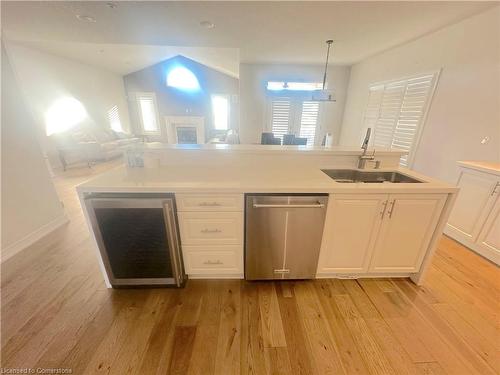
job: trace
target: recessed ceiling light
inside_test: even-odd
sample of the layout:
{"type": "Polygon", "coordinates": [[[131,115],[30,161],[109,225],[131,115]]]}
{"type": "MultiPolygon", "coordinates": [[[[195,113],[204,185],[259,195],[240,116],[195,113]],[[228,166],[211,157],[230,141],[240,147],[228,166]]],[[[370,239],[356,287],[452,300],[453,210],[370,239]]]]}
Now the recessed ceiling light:
{"type": "Polygon", "coordinates": [[[86,15],[82,15],[78,14],[77,16],[76,14],[76,18],[81,21],[85,22],[94,23],[96,22],[96,19],[90,16],[86,15]]]}
{"type": "Polygon", "coordinates": [[[206,20],[207,21],[201,21],[200,24],[201,26],[206,28],[209,29],[213,29],[215,26],[215,24],[211,22],[206,20]]]}

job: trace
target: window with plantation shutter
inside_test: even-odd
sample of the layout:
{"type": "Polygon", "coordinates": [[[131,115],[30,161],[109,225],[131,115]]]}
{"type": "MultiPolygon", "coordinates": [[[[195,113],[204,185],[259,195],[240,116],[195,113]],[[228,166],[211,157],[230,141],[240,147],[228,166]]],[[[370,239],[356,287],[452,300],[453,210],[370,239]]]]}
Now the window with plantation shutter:
{"type": "Polygon", "coordinates": [[[316,130],[318,124],[319,110],[319,102],[315,101],[304,101],[302,104],[302,110],[300,124],[300,129],[299,136],[303,138],[307,138],[307,145],[314,145],[316,130]]]}
{"type": "Polygon", "coordinates": [[[408,155],[401,157],[400,165],[407,167],[411,166],[416,146],[418,142],[437,79],[438,73],[433,73],[372,85],[369,89],[369,97],[364,119],[365,128],[371,127],[374,131],[372,144],[374,148],[397,148],[407,151],[408,155]]]}
{"type": "Polygon", "coordinates": [[[289,129],[291,122],[291,99],[287,98],[278,98],[271,101],[271,130],[275,137],[280,138],[282,141],[284,135],[289,133],[289,129]]]}
{"type": "Polygon", "coordinates": [[[320,103],[316,101],[309,101],[296,98],[290,98],[281,97],[277,98],[271,98],[270,103],[270,129],[274,136],[283,140],[284,134],[294,134],[298,137],[307,138],[307,145],[314,145],[316,136],[316,132],[319,125],[320,103]]]}
{"type": "Polygon", "coordinates": [[[123,132],[123,130],[119,116],[119,113],[118,108],[115,104],[111,109],[108,110],[108,119],[111,129],[116,132],[123,132]]]}
{"type": "Polygon", "coordinates": [[[142,129],[144,133],[160,133],[156,101],[156,97],[154,93],[138,93],[137,96],[138,108],[142,129]]]}

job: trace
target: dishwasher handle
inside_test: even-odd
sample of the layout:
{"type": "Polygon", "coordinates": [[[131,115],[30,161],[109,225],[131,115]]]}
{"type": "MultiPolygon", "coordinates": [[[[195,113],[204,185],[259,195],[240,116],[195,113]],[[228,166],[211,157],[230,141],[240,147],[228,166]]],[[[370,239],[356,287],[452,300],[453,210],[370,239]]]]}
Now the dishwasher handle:
{"type": "Polygon", "coordinates": [[[315,204],[263,204],[253,203],[253,208],[324,208],[325,204],[319,202],[319,201],[315,204]]]}

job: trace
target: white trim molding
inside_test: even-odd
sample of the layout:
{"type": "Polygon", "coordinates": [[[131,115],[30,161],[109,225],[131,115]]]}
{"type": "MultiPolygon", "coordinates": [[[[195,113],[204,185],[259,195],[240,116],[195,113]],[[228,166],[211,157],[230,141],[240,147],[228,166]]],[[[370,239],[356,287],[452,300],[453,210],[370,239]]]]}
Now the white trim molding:
{"type": "Polygon", "coordinates": [[[39,228],[26,236],[17,241],[1,250],[1,264],[20,252],[53,232],[60,227],[69,222],[69,219],[65,213],[51,221],[43,225],[39,228]]]}

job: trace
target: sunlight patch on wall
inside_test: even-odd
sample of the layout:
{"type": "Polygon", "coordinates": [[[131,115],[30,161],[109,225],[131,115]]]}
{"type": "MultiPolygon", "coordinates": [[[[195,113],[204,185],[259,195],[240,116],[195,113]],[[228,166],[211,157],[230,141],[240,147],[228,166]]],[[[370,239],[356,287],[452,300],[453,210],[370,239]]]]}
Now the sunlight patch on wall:
{"type": "Polygon", "coordinates": [[[47,111],[45,115],[46,132],[47,136],[65,131],[80,123],[87,118],[87,113],[82,103],[76,99],[71,97],[66,97],[57,100],[47,111]]]}

